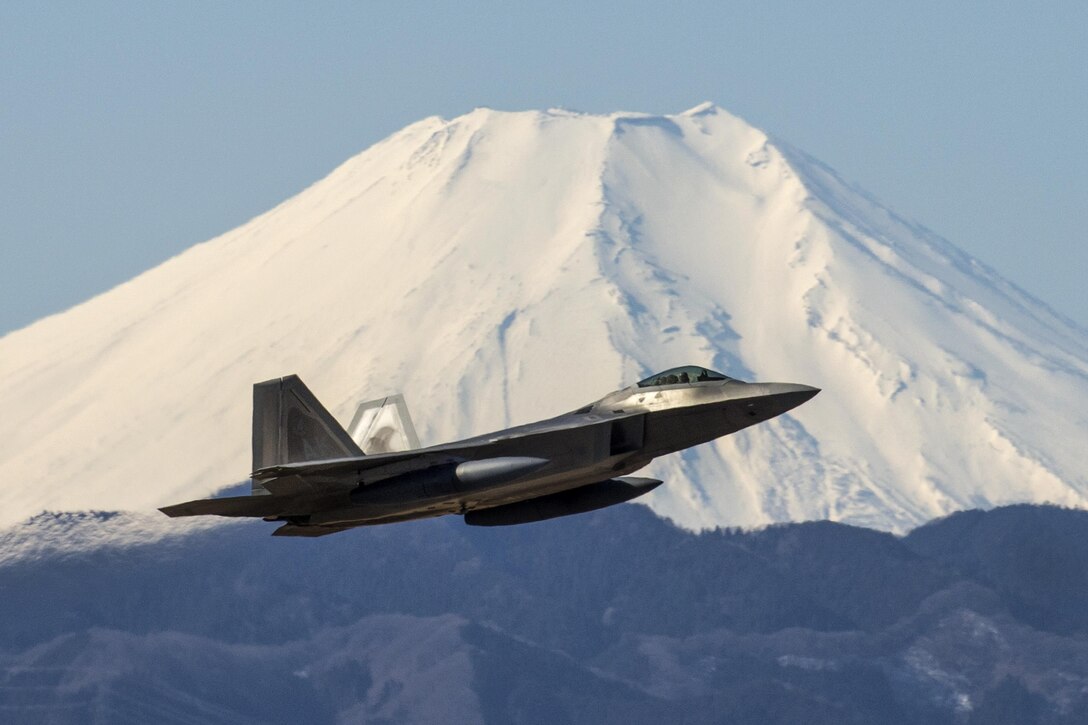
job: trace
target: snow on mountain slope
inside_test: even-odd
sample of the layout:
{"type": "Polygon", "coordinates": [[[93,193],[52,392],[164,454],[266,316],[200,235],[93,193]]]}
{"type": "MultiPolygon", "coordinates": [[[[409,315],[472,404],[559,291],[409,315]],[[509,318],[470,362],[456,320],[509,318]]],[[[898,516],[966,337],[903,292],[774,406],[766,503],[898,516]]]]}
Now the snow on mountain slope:
{"type": "Polygon", "coordinates": [[[819,163],[709,103],[674,116],[477,110],[453,120],[427,118],[376,144],[284,204],[87,302],[0,338],[0,524],[22,520],[45,509],[143,509],[205,495],[247,476],[251,383],[294,371],[345,423],[358,401],[404,390],[425,445],[558,414],[657,370],[682,363],[703,363],[748,380],[800,382],[822,387],[825,393],[788,416],[653,464],[652,473],[668,481],[652,495],[653,509],[689,527],[826,518],[897,530],[956,509],[1030,500],[1082,506],[1088,502],[1082,451],[1088,420],[1088,335],[932,233],[901,219],[819,163]]]}

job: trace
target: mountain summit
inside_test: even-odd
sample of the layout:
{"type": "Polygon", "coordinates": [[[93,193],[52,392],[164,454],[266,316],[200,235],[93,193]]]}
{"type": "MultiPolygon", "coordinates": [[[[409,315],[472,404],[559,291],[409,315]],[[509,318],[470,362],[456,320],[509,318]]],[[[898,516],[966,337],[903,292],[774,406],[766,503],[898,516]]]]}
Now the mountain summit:
{"type": "Polygon", "coordinates": [[[661,461],[647,472],[666,481],[650,501],[655,510],[688,527],[826,518],[899,531],[952,510],[1022,501],[1088,505],[1082,447],[1088,428],[1088,335],[933,233],[902,219],[816,161],[709,103],[676,115],[474,111],[455,119],[427,118],[374,145],[298,195],[234,230],[205,242],[97,298],[0,338],[0,523],[12,523],[47,509],[143,509],[206,495],[244,477],[249,465],[251,384],[297,372],[344,423],[359,401],[404,391],[425,445],[562,413],[659,369],[696,361],[742,379],[799,381],[825,389],[822,396],[796,413],[661,461]]]}

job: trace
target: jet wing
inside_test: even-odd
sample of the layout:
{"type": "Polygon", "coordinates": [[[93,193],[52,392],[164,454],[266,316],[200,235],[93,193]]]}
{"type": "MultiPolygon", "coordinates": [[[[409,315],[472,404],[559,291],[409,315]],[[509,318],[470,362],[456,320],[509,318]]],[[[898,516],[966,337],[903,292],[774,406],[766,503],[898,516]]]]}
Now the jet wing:
{"type": "Polygon", "coordinates": [[[662,480],[639,477],[619,477],[538,497],[525,499],[493,507],[470,510],[464,514],[465,523],[474,526],[500,526],[536,522],[595,510],[628,501],[648,493],[662,484],[662,480]]]}
{"type": "MultiPolygon", "coordinates": [[[[283,464],[262,469],[254,473],[255,484],[269,492],[265,494],[195,500],[160,508],[163,513],[171,517],[214,515],[233,517],[271,517],[294,513],[305,503],[312,505],[322,499],[344,494],[356,484],[355,475],[369,471],[367,478],[374,481],[443,464],[465,460],[446,454],[405,453],[283,464]]],[[[308,529],[306,534],[283,533],[277,535],[320,535],[311,531],[317,527],[301,527],[308,529]]]]}

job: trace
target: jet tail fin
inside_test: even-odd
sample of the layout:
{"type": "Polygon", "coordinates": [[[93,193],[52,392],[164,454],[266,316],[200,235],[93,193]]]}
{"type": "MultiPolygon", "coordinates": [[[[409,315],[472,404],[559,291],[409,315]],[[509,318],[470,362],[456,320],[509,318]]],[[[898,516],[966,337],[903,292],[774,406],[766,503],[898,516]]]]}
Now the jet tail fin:
{"type": "Polygon", "coordinates": [[[399,393],[360,404],[348,429],[349,434],[356,444],[367,454],[408,451],[418,449],[420,443],[403,395],[399,393]]]}
{"type": "MultiPolygon", "coordinates": [[[[267,467],[284,464],[337,458],[363,456],[362,452],[351,437],[296,375],[292,375],[255,384],[254,389],[252,452],[254,471],[267,467]]],[[[255,479],[253,489],[262,488],[255,479]]]]}

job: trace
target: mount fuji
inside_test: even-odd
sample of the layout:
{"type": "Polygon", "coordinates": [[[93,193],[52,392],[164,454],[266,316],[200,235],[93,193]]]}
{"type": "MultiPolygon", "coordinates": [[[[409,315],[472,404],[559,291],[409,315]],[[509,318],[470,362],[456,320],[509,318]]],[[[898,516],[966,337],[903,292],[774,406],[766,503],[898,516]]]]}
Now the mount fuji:
{"type": "MultiPolygon", "coordinates": [[[[789,415],[657,462],[646,473],[666,481],[648,501],[655,511],[690,529],[825,518],[898,532],[954,510],[1026,501],[1088,506],[1088,482],[1083,461],[1088,415],[1088,334],[935,234],[900,217],[817,161],[709,103],[675,115],[475,111],[451,120],[433,117],[414,123],[359,154],[298,195],[232,231],[196,246],[100,296],[0,338],[0,524],[9,525],[48,510],[143,510],[211,494],[247,475],[251,384],[297,372],[343,423],[360,401],[403,390],[425,445],[563,413],[659,369],[693,362],[745,380],[802,382],[822,388],[823,395],[789,415]]],[[[205,525],[139,517],[161,532],[205,525]]]]}

